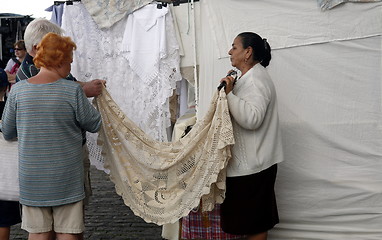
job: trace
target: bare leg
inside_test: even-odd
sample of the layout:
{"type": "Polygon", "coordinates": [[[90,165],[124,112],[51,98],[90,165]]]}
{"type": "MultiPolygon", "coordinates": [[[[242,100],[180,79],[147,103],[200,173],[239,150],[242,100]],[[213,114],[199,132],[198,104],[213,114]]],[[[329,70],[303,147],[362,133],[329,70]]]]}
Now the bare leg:
{"type": "MultiPolygon", "coordinates": [[[[59,238],[56,238],[56,233],[53,231],[50,232],[49,240],[55,240],[59,238]]],[[[80,240],[84,240],[84,236],[83,233],[79,233],[81,234],[74,234],[77,235],[77,239],[80,240]]],[[[10,240],[8,239],[3,239],[6,240],[10,240]]],[[[2,239],[0,238],[0,240],[4,240],[2,239]]]]}
{"type": "Polygon", "coordinates": [[[45,232],[43,233],[29,233],[29,235],[28,240],[49,240],[50,234],[50,232],[45,232]]]}
{"type": "Polygon", "coordinates": [[[56,234],[53,230],[49,232],[49,240],[56,240],[56,234]]]}
{"type": "Polygon", "coordinates": [[[264,233],[261,233],[253,235],[248,236],[248,240],[267,240],[267,237],[268,233],[266,232],[262,232],[264,233]]]}
{"type": "Polygon", "coordinates": [[[56,233],[57,239],[58,240],[79,240],[79,234],[70,234],[60,233],[56,233]]]}
{"type": "Polygon", "coordinates": [[[0,240],[9,240],[10,234],[10,227],[0,227],[0,240]]]}
{"type": "Polygon", "coordinates": [[[79,235],[78,233],[78,240],[84,240],[84,233],[80,233],[79,235]]]}

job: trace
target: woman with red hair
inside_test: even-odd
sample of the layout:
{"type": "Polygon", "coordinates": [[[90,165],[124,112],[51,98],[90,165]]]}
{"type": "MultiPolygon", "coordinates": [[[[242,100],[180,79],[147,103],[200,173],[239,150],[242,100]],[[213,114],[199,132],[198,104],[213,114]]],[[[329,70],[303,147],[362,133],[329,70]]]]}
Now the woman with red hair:
{"type": "Polygon", "coordinates": [[[17,137],[19,142],[19,168],[20,200],[22,207],[22,228],[29,232],[29,239],[49,239],[51,230],[55,232],[57,239],[77,239],[78,235],[84,231],[83,211],[84,187],[84,174],[82,158],[82,129],[91,132],[97,132],[101,125],[101,118],[99,113],[89,102],[79,84],[65,79],[70,72],[73,55],[76,45],[69,37],[65,37],[52,33],[48,33],[37,46],[37,53],[34,59],[35,65],[41,69],[37,75],[26,80],[19,82],[12,87],[3,115],[2,129],[5,140],[10,140],[17,137]]]}

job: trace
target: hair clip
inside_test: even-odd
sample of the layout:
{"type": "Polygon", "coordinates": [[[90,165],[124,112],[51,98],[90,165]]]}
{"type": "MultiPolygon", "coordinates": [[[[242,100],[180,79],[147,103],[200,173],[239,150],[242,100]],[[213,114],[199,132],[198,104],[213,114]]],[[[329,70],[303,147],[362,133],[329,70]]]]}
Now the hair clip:
{"type": "Polygon", "coordinates": [[[267,40],[266,38],[263,39],[264,42],[264,46],[266,50],[268,49],[268,45],[267,40]]]}

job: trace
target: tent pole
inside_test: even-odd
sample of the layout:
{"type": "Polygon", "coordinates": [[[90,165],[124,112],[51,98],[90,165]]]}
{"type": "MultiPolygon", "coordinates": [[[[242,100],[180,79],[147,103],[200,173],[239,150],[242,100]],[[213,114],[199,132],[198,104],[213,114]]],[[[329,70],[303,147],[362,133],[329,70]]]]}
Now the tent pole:
{"type": "Polygon", "coordinates": [[[195,13],[194,0],[191,0],[191,6],[192,22],[193,27],[192,31],[193,51],[194,64],[193,68],[194,72],[194,76],[195,100],[195,109],[196,113],[198,112],[199,98],[198,80],[197,63],[197,59],[196,40],[196,32],[195,13]]]}

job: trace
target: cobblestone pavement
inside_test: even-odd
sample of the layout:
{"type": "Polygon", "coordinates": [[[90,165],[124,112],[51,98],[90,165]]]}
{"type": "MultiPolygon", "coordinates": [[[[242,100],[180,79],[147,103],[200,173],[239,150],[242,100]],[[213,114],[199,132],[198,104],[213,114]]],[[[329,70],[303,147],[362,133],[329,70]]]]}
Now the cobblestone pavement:
{"type": "MultiPolygon", "coordinates": [[[[91,180],[93,192],[93,196],[90,201],[89,205],[85,209],[85,228],[84,239],[89,240],[161,240],[161,227],[154,224],[149,224],[145,222],[140,218],[134,215],[130,209],[124,204],[122,198],[115,193],[114,185],[110,180],[108,175],[92,166],[91,169],[91,180]]],[[[11,239],[16,240],[23,240],[27,239],[27,232],[20,229],[20,224],[11,227],[11,239]]]]}

